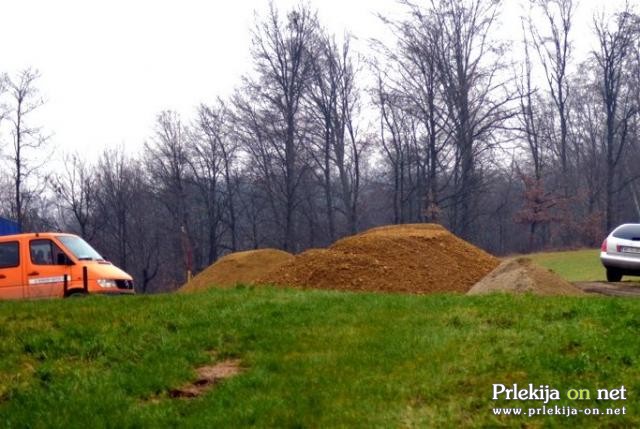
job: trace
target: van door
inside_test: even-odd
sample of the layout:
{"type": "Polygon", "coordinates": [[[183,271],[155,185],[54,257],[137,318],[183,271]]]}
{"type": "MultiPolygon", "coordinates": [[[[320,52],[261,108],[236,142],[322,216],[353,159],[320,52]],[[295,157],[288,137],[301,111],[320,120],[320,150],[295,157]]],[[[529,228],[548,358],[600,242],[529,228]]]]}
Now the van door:
{"type": "Polygon", "coordinates": [[[64,297],[64,282],[65,274],[70,280],[70,267],[67,265],[58,265],[59,255],[64,253],[51,239],[35,239],[29,241],[29,250],[30,258],[29,265],[26,271],[27,281],[28,296],[33,298],[54,297],[64,297]]]}
{"type": "Polygon", "coordinates": [[[23,276],[23,272],[20,263],[20,244],[18,241],[0,242],[0,299],[19,299],[24,297],[23,276]]]}

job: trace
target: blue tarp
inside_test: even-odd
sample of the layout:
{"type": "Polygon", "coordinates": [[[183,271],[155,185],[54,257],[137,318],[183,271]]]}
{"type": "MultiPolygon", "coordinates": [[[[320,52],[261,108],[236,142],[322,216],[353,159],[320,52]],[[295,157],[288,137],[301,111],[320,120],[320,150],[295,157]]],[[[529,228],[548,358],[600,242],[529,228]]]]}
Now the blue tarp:
{"type": "Polygon", "coordinates": [[[20,232],[17,223],[13,221],[0,217],[0,236],[3,235],[7,235],[16,234],[20,232]]]}

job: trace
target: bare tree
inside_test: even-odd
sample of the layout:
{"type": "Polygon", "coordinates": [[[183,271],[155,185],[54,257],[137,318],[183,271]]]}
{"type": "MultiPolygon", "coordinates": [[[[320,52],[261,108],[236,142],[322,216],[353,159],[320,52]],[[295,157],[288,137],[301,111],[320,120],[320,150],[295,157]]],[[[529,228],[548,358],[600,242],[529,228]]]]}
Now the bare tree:
{"type": "Polygon", "coordinates": [[[239,174],[244,179],[239,183],[238,196],[238,200],[240,211],[242,215],[239,219],[238,232],[246,248],[257,249],[267,242],[265,238],[270,231],[266,225],[270,225],[268,217],[269,208],[269,204],[263,188],[254,182],[254,177],[251,173],[250,164],[244,167],[247,169],[239,174]]]}
{"type": "Polygon", "coordinates": [[[95,182],[96,178],[92,167],[77,153],[65,156],[63,162],[63,172],[52,176],[50,185],[57,198],[58,205],[64,210],[70,212],[77,226],[82,237],[88,240],[92,240],[95,233],[95,225],[92,226],[93,216],[96,205],[96,189],[95,182]]]}
{"type": "Polygon", "coordinates": [[[47,140],[43,134],[41,128],[30,125],[29,121],[31,114],[44,104],[36,85],[38,79],[40,75],[36,70],[26,69],[17,74],[15,78],[8,80],[8,90],[10,98],[9,111],[7,116],[11,125],[11,134],[12,140],[8,157],[13,180],[13,196],[12,215],[22,230],[25,225],[25,215],[30,201],[33,197],[35,189],[40,185],[33,182],[37,177],[41,165],[34,161],[33,155],[36,150],[42,150],[47,140]]]}
{"type": "Polygon", "coordinates": [[[545,107],[537,88],[533,82],[532,73],[532,65],[530,55],[530,43],[523,19],[522,25],[524,60],[521,65],[521,70],[516,71],[518,78],[516,85],[520,105],[519,110],[517,129],[518,133],[525,138],[524,150],[530,160],[531,168],[521,168],[521,160],[514,161],[514,167],[523,185],[523,206],[515,215],[516,223],[529,224],[528,251],[533,251],[535,238],[539,226],[545,226],[555,219],[552,212],[557,205],[557,196],[552,192],[547,191],[543,173],[546,163],[547,148],[544,136],[545,119],[544,114],[545,107]]]}
{"type": "Polygon", "coordinates": [[[519,131],[524,135],[527,145],[527,150],[531,157],[534,177],[536,181],[541,181],[543,169],[545,162],[545,148],[539,129],[541,126],[536,104],[536,94],[538,89],[532,82],[532,67],[529,50],[529,41],[526,33],[523,27],[523,37],[524,59],[519,81],[516,82],[519,97],[520,107],[520,115],[518,115],[519,125],[519,131]]]}
{"type": "MultiPolygon", "coordinates": [[[[7,91],[9,80],[9,76],[5,73],[0,73],[0,125],[2,125],[2,123],[6,118],[9,112],[9,107],[4,103],[1,100],[3,100],[3,96],[7,91]]],[[[1,141],[0,143],[0,151],[2,148],[1,141]]]]}
{"type": "Polygon", "coordinates": [[[122,148],[115,150],[105,150],[99,160],[97,166],[96,189],[98,189],[96,215],[104,220],[104,225],[101,226],[100,231],[103,236],[102,240],[112,245],[106,247],[115,258],[118,265],[126,271],[130,260],[129,255],[129,243],[131,239],[129,235],[130,218],[134,200],[133,184],[135,173],[135,168],[129,158],[125,155],[124,150],[122,148]]]}
{"type": "Polygon", "coordinates": [[[229,113],[224,103],[220,99],[217,105],[213,106],[201,105],[198,110],[198,118],[195,130],[195,135],[191,142],[190,147],[193,153],[190,159],[194,180],[204,203],[207,222],[208,250],[207,265],[216,260],[223,245],[222,238],[224,233],[223,224],[227,225],[230,238],[230,245],[226,247],[232,251],[236,251],[238,246],[237,219],[235,202],[237,183],[233,170],[237,148],[237,143],[232,138],[229,121],[229,113]]]}
{"type": "Polygon", "coordinates": [[[614,225],[615,219],[614,215],[615,209],[614,202],[617,191],[615,181],[616,172],[628,141],[630,121],[637,113],[638,109],[632,99],[632,94],[628,86],[623,82],[627,77],[625,67],[631,56],[631,50],[638,37],[638,29],[634,22],[635,17],[631,12],[627,3],[626,9],[614,16],[614,23],[609,22],[603,15],[594,19],[596,33],[599,41],[599,48],[594,54],[599,69],[602,101],[604,108],[606,125],[604,142],[606,158],[606,227],[609,231],[614,225]]]}
{"type": "Polygon", "coordinates": [[[544,71],[551,98],[556,108],[560,124],[560,134],[558,140],[557,150],[560,162],[563,187],[565,191],[565,197],[568,197],[569,190],[568,186],[568,116],[567,101],[569,97],[568,74],[568,65],[571,53],[570,35],[574,10],[573,0],[536,0],[536,4],[542,12],[548,24],[543,31],[534,25],[533,20],[529,20],[529,28],[532,36],[532,40],[544,71]]]}
{"type": "MultiPolygon", "coordinates": [[[[182,258],[184,262],[184,272],[189,274],[193,269],[194,251],[199,249],[193,246],[188,187],[190,170],[189,137],[190,133],[176,112],[164,111],[157,116],[155,136],[152,143],[145,144],[146,154],[146,162],[149,170],[153,188],[157,196],[166,207],[173,219],[172,235],[177,242],[176,247],[182,250],[182,258]]],[[[194,259],[199,259],[196,254],[194,259]]]]}
{"type": "Polygon", "coordinates": [[[360,107],[360,102],[356,85],[357,69],[353,61],[350,49],[351,37],[346,35],[340,48],[333,37],[323,34],[318,43],[319,47],[313,62],[313,78],[308,94],[310,103],[311,133],[317,137],[317,151],[310,152],[322,175],[320,182],[324,191],[330,243],[336,238],[336,224],[335,217],[336,209],[343,214],[347,221],[347,228],[352,233],[356,233],[358,218],[357,208],[359,192],[362,145],[358,140],[358,131],[354,121],[360,107]],[[334,202],[336,193],[340,204],[334,202]],[[335,184],[336,178],[338,183],[337,192],[335,184]]]}
{"type": "Polygon", "coordinates": [[[335,206],[334,200],[333,171],[335,167],[332,154],[341,126],[338,116],[338,82],[342,73],[335,50],[335,42],[322,35],[321,48],[313,60],[313,78],[308,95],[310,103],[309,111],[311,134],[315,136],[316,149],[310,151],[311,157],[321,173],[319,180],[324,191],[326,216],[328,225],[329,242],[334,242],[336,235],[335,206]]]}
{"type": "Polygon", "coordinates": [[[141,165],[139,161],[134,163],[130,172],[131,176],[130,191],[135,203],[131,206],[127,222],[127,232],[129,240],[127,242],[130,265],[136,279],[136,288],[139,292],[146,293],[152,290],[152,283],[158,276],[162,275],[166,278],[168,272],[173,277],[167,284],[155,286],[153,290],[164,290],[171,289],[172,283],[181,281],[181,276],[175,276],[174,271],[168,267],[175,266],[174,253],[168,245],[166,230],[171,227],[166,209],[158,200],[154,194],[153,189],[148,182],[149,178],[145,176],[141,165]]]}
{"type": "Polygon", "coordinates": [[[424,218],[430,221],[438,221],[440,214],[440,178],[442,158],[442,152],[447,142],[446,135],[443,131],[443,125],[447,121],[446,111],[439,96],[441,87],[436,55],[441,36],[437,30],[433,13],[417,4],[407,0],[400,1],[409,11],[409,18],[396,21],[380,16],[381,20],[389,26],[397,37],[396,46],[388,47],[377,40],[376,44],[391,65],[392,71],[384,73],[386,84],[403,95],[401,107],[420,121],[423,130],[426,147],[418,149],[424,154],[419,154],[416,174],[419,185],[418,193],[423,202],[424,218]]]}
{"type": "Polygon", "coordinates": [[[381,76],[379,77],[376,95],[376,102],[380,110],[380,141],[383,153],[391,168],[392,184],[393,223],[397,224],[406,222],[405,211],[405,199],[407,183],[406,176],[409,168],[410,136],[411,123],[413,119],[405,110],[399,107],[402,103],[402,95],[385,87],[381,76]]]}
{"type": "Polygon", "coordinates": [[[258,25],[254,33],[252,54],[255,67],[255,77],[245,78],[247,99],[237,98],[236,103],[245,128],[244,138],[247,149],[264,174],[265,183],[275,201],[272,206],[278,213],[274,213],[282,227],[282,248],[293,251],[296,247],[296,210],[300,201],[298,189],[304,170],[301,155],[306,137],[301,121],[303,97],[312,77],[314,44],[318,25],[316,15],[308,7],[300,6],[290,11],[283,22],[272,2],[268,18],[258,25]]]}
{"type": "MultiPolygon", "coordinates": [[[[4,168],[0,172],[0,212],[6,216],[10,216],[12,211],[10,202],[13,198],[8,190],[12,188],[10,176],[4,168]]],[[[8,76],[4,73],[0,73],[0,161],[3,157],[4,142],[1,134],[3,130],[2,125],[8,113],[8,106],[3,102],[4,100],[3,95],[6,93],[8,80],[8,76]]]]}
{"type": "Polygon", "coordinates": [[[92,216],[103,220],[96,227],[94,236],[91,240],[105,256],[114,260],[118,266],[132,273],[136,281],[136,289],[143,293],[150,291],[151,282],[159,276],[163,276],[164,284],[157,287],[158,291],[174,288],[183,281],[183,271],[172,267],[180,266],[174,262],[179,259],[180,253],[168,233],[174,225],[168,211],[154,193],[156,188],[150,184],[142,162],[127,156],[122,148],[115,150],[106,150],[99,159],[96,170],[95,189],[96,202],[92,210],[92,216]]]}
{"type": "Polygon", "coordinates": [[[441,38],[436,55],[438,71],[443,93],[443,98],[448,110],[447,132],[452,136],[455,148],[455,168],[454,173],[455,193],[452,217],[452,228],[464,238],[470,238],[474,210],[473,203],[479,189],[479,173],[476,169],[476,159],[490,143],[498,139],[498,131],[504,127],[504,122],[517,113],[510,107],[516,96],[508,91],[508,82],[503,76],[504,64],[501,59],[502,47],[490,37],[500,5],[500,1],[482,0],[443,0],[434,5],[434,23],[441,38]]]}
{"type": "Polygon", "coordinates": [[[582,205],[573,209],[577,212],[576,218],[587,228],[583,228],[586,245],[598,244],[604,232],[606,201],[604,195],[606,187],[605,172],[606,157],[603,142],[605,131],[604,111],[599,82],[599,69],[594,58],[591,58],[579,65],[578,73],[572,77],[571,87],[574,95],[571,99],[569,108],[572,113],[571,128],[572,139],[576,141],[576,150],[574,154],[577,173],[576,193],[582,205]]]}

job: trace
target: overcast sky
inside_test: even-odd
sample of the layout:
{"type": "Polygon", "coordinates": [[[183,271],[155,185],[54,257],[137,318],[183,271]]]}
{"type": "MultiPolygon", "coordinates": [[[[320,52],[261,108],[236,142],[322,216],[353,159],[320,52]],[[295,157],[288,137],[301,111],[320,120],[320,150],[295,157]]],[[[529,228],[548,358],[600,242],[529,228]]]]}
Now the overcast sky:
{"type": "MultiPolygon", "coordinates": [[[[256,12],[263,17],[269,7],[266,0],[207,1],[203,0],[108,0],[3,0],[0,9],[0,71],[13,73],[29,65],[43,74],[38,86],[47,102],[41,110],[39,120],[49,133],[58,153],[77,150],[93,155],[105,147],[124,144],[135,153],[151,134],[155,117],[162,109],[175,109],[188,119],[199,102],[211,102],[217,95],[226,96],[238,85],[241,75],[251,69],[249,56],[250,40],[256,12]]],[[[395,0],[309,0],[311,6],[318,9],[321,23],[340,35],[346,30],[361,40],[357,47],[365,50],[367,39],[383,36],[384,28],[375,13],[396,17],[400,12],[395,0]]],[[[595,7],[603,3],[596,0],[581,0],[576,18],[574,37],[579,59],[589,51],[590,18],[595,7]]],[[[502,34],[513,36],[520,31],[519,18],[522,8],[518,1],[505,0],[502,34]]],[[[285,10],[298,2],[293,0],[275,0],[276,7],[285,10]]]]}

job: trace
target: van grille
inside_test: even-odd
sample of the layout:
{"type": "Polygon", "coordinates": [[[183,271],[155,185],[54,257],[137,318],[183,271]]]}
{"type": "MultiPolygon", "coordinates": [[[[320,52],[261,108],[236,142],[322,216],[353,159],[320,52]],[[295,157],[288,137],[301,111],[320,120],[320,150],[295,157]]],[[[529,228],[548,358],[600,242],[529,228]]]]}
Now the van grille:
{"type": "Polygon", "coordinates": [[[118,289],[125,289],[130,290],[134,289],[133,281],[129,280],[116,280],[116,284],[118,289]]]}

